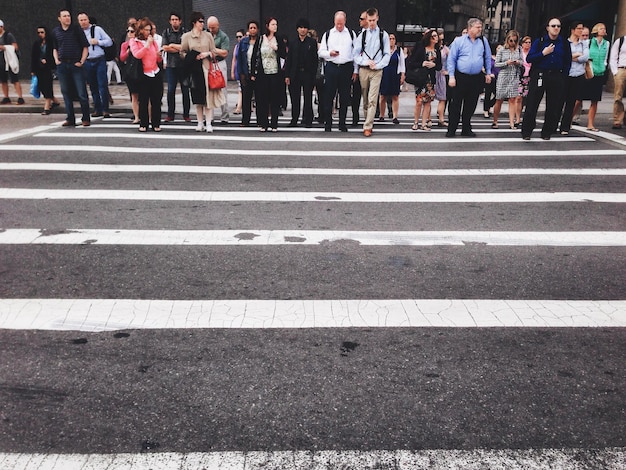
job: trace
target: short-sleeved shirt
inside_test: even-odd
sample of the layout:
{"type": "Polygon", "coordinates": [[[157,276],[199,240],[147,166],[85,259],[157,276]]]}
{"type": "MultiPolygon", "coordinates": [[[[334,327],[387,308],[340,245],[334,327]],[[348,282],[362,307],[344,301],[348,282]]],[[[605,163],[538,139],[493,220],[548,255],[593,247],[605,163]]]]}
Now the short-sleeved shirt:
{"type": "MultiPolygon", "coordinates": [[[[170,28],[168,28],[163,32],[162,37],[162,42],[163,46],[171,44],[181,44],[182,40],[182,36],[185,32],[184,28],[180,27],[178,31],[174,31],[170,28]]],[[[182,66],[182,59],[179,53],[175,53],[167,52],[167,67],[174,68],[182,66]]]]}
{"type": "MultiPolygon", "coordinates": [[[[229,37],[220,29],[216,35],[214,36],[215,46],[218,49],[222,49],[228,51],[230,50],[230,44],[229,37]]],[[[218,62],[226,58],[221,57],[217,57],[218,62]]]]}
{"type": "MultiPolygon", "coordinates": [[[[0,45],[11,45],[17,42],[14,36],[9,32],[4,31],[6,32],[1,36],[0,37],[0,45]]],[[[6,66],[5,58],[4,55],[4,51],[0,51],[0,70],[5,70],[6,66]]]]}
{"type": "Polygon", "coordinates": [[[66,30],[65,30],[60,26],[55,27],[52,32],[54,43],[54,49],[57,49],[58,59],[61,61],[78,62],[82,58],[83,48],[90,46],[85,35],[79,27],[73,24],[66,30]]]}

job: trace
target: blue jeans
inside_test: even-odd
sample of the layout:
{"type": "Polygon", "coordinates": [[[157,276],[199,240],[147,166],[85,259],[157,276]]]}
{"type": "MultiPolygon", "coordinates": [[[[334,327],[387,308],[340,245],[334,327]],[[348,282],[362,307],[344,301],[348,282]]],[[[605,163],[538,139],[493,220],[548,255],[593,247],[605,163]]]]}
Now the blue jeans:
{"type": "Polygon", "coordinates": [[[184,72],[184,67],[166,67],[165,70],[168,87],[167,88],[168,117],[173,118],[175,117],[175,108],[176,104],[175,97],[177,85],[180,83],[181,87],[183,107],[183,117],[189,117],[190,111],[190,102],[189,81],[188,77],[184,72]]]}
{"type": "Polygon", "coordinates": [[[95,113],[109,112],[109,104],[108,81],[106,62],[104,55],[101,59],[95,60],[86,60],[83,67],[85,72],[86,80],[89,85],[94,103],[94,109],[95,113]]]}
{"type": "Polygon", "coordinates": [[[72,63],[63,62],[57,66],[57,76],[58,76],[66,110],[67,120],[72,123],[75,122],[75,116],[73,104],[74,97],[76,94],[80,102],[82,117],[82,121],[90,121],[89,104],[86,88],[84,74],[82,68],[77,67],[72,63]]]}

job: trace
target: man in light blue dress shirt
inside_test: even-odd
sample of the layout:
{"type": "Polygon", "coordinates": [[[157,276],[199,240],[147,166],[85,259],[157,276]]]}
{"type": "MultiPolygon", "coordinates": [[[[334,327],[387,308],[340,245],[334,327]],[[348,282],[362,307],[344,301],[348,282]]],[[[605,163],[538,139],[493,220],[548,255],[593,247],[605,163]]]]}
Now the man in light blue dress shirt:
{"type": "Polygon", "coordinates": [[[480,94],[484,88],[485,83],[491,83],[491,51],[488,42],[482,35],[482,21],[476,18],[471,18],[468,22],[467,34],[456,38],[450,46],[450,52],[447,59],[447,67],[449,75],[449,84],[451,91],[449,106],[449,123],[446,137],[454,137],[460,120],[462,123],[462,136],[475,137],[476,135],[471,128],[471,118],[476,108],[480,94]]]}
{"type": "Polygon", "coordinates": [[[370,7],[367,11],[368,28],[354,39],[354,61],[359,67],[359,77],[364,105],[367,112],[363,128],[365,137],[371,136],[375,116],[383,70],[389,63],[391,55],[389,37],[387,33],[378,27],[378,10],[370,7]]]}

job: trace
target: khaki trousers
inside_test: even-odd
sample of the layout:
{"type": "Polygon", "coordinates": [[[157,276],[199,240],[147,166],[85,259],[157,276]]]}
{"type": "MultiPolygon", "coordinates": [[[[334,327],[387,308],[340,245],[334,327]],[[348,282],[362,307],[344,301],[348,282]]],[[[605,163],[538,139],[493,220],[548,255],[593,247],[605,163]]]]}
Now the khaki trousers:
{"type": "Polygon", "coordinates": [[[623,124],[625,112],[624,107],[622,100],[624,93],[624,89],[626,85],[626,69],[622,68],[618,68],[618,73],[614,77],[614,94],[613,117],[613,124],[623,124]]]}
{"type": "Polygon", "coordinates": [[[373,128],[377,105],[379,97],[379,92],[383,71],[382,69],[377,70],[373,70],[366,67],[360,67],[359,72],[359,79],[361,87],[364,111],[365,113],[365,122],[363,128],[364,130],[373,128]]]}

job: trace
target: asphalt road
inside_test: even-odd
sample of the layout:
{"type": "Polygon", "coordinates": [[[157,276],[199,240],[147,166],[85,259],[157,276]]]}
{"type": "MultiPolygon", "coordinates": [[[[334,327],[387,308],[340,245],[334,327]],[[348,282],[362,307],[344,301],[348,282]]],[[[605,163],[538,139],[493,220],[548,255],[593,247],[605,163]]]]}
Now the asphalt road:
{"type": "MultiPolygon", "coordinates": [[[[37,128],[35,132],[11,135],[0,143],[0,166],[0,177],[0,459],[16,454],[142,454],[286,451],[367,453],[373,451],[462,451],[570,449],[584,468],[613,468],[624,459],[626,424],[624,394],[626,349],[624,207],[626,152],[621,144],[590,134],[573,132],[569,139],[523,142],[517,132],[490,129],[477,117],[478,139],[444,139],[442,131],[411,133],[409,125],[376,124],[374,139],[366,140],[357,129],[345,134],[283,129],[273,136],[238,128],[234,123],[209,135],[195,133],[189,124],[166,125],[162,134],[140,136],[124,115],[82,129],[37,128]],[[469,299],[557,301],[561,307],[579,300],[594,305],[603,301],[618,312],[611,323],[592,327],[548,327],[543,323],[504,324],[500,327],[365,327],[275,328],[194,328],[190,325],[92,332],[87,326],[103,314],[87,312],[84,327],[63,326],[64,311],[47,328],[12,327],[14,319],[47,312],[8,311],[11,299],[78,299],[255,301],[266,300],[469,299]],[[607,233],[611,242],[602,246],[516,242],[502,247],[479,242],[450,247],[442,236],[426,246],[403,244],[380,246],[344,239],[305,246],[292,238],[276,245],[242,243],[264,230],[321,231],[541,233],[607,233]],[[165,237],[141,245],[134,243],[62,242],[63,236],[82,229],[161,231],[239,230],[242,244],[175,245],[165,237]],[[38,229],[45,244],[2,241],[13,229],[38,229]],[[283,200],[275,195],[313,195],[313,201],[283,200]],[[433,200],[387,202],[415,195],[431,195],[433,200]],[[617,455],[609,464],[598,457],[609,450],[617,455]],[[228,200],[213,200],[228,192],[228,200]]],[[[407,468],[354,464],[327,468],[407,468]]],[[[547,306],[535,318],[547,318],[556,313],[547,306]]]]}

